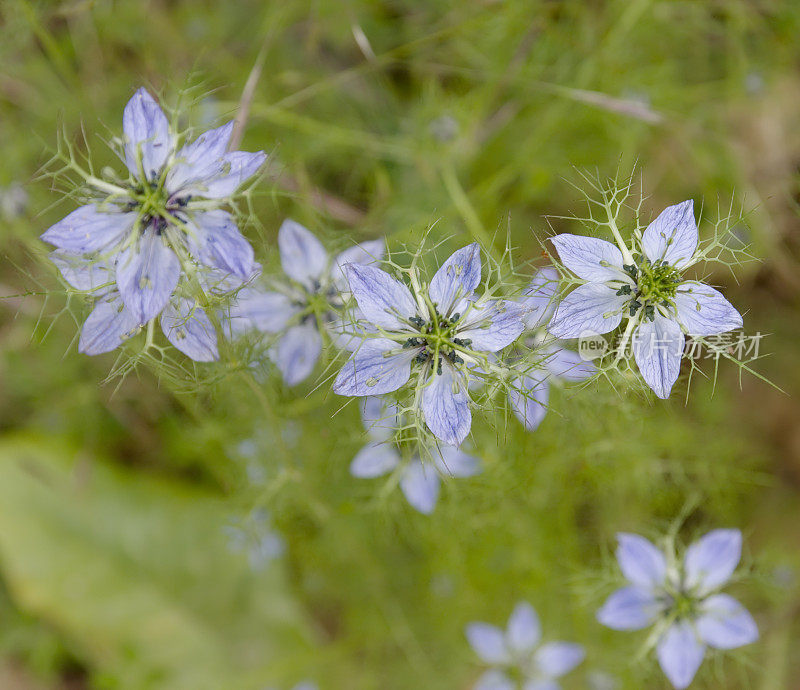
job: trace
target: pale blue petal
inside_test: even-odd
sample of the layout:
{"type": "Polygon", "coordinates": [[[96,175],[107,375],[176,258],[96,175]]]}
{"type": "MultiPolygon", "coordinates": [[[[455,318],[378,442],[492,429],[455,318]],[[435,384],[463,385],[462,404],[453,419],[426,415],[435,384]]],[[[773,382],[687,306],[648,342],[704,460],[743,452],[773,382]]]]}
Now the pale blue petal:
{"type": "Polygon", "coordinates": [[[579,644],[558,641],[544,644],[536,651],[534,658],[536,664],[542,675],[552,678],[557,678],[569,672],[582,662],[585,657],[585,649],[579,644]]]}
{"type": "Polygon", "coordinates": [[[137,217],[137,213],[107,213],[100,211],[96,205],[91,204],[80,207],[52,226],[41,235],[41,239],[67,252],[74,254],[93,253],[113,248],[130,232],[137,217]]]}
{"type": "Polygon", "coordinates": [[[233,274],[244,281],[251,277],[255,265],[253,248],[240,232],[232,216],[226,212],[219,209],[195,214],[187,223],[190,234],[188,240],[190,251],[198,261],[210,267],[233,274]]]}
{"type": "Polygon", "coordinates": [[[632,583],[641,587],[649,589],[657,588],[664,583],[666,575],[666,561],[663,553],[647,539],[639,535],[626,533],[617,533],[618,545],[616,556],[624,576],[632,583]]]}
{"type": "Polygon", "coordinates": [[[700,642],[690,624],[683,621],[670,626],[657,645],[657,654],[659,663],[663,671],[676,690],[683,690],[689,686],[701,664],[705,653],[704,645],[700,642]]]}
{"type": "Polygon", "coordinates": [[[117,264],[116,281],[123,300],[126,306],[142,325],[158,315],[168,302],[177,284],[181,271],[180,263],[174,252],[153,229],[148,229],[139,239],[136,245],[121,252],[117,264]]]}
{"type": "Polygon", "coordinates": [[[642,237],[642,246],[645,256],[653,262],[662,261],[681,269],[688,264],[697,249],[698,239],[698,230],[693,211],[693,200],[688,200],[679,204],[668,207],[647,227],[642,237]]]}
{"type": "Polygon", "coordinates": [[[104,299],[96,304],[93,310],[83,325],[79,342],[79,351],[88,355],[98,355],[115,349],[125,341],[137,333],[139,329],[139,322],[123,305],[120,299],[108,300],[104,299]]]}
{"type": "Polygon", "coordinates": [[[555,314],[547,326],[547,330],[553,335],[559,338],[575,338],[608,333],[620,325],[625,304],[630,298],[624,295],[618,296],[615,289],[602,284],[588,283],[578,287],[567,295],[556,307],[555,314]]]}
{"type": "Polygon", "coordinates": [[[722,294],[710,286],[694,281],[689,281],[680,285],[675,296],[675,303],[678,320],[689,335],[704,336],[722,333],[741,328],[743,324],[742,317],[739,313],[722,294]]]}
{"type": "Polygon", "coordinates": [[[623,264],[623,257],[621,251],[616,245],[601,239],[571,234],[561,234],[551,238],[563,265],[581,279],[592,282],[604,282],[615,280],[625,279],[625,274],[622,268],[623,264]]]}
{"type": "Polygon", "coordinates": [[[364,266],[357,264],[350,264],[345,268],[350,288],[365,318],[377,326],[392,330],[408,330],[408,326],[402,322],[416,315],[417,307],[413,297],[406,286],[385,272],[372,266],[364,266]]]}
{"type": "Polygon", "coordinates": [[[438,498],[440,486],[440,478],[435,468],[431,465],[424,465],[418,458],[410,462],[403,470],[400,480],[400,486],[409,504],[418,511],[424,514],[430,514],[435,508],[438,498]]]}
{"type": "Polygon", "coordinates": [[[322,344],[321,338],[315,322],[311,321],[299,325],[290,327],[278,342],[273,353],[273,359],[280,370],[287,385],[294,386],[306,379],[312,372],[320,355],[322,344]]]}
{"type": "Polygon", "coordinates": [[[508,647],[515,655],[529,655],[541,640],[541,628],[538,616],[533,607],[528,602],[518,602],[509,618],[506,634],[508,647]]]}
{"type": "Polygon", "coordinates": [[[161,313],[160,322],[162,330],[169,341],[179,350],[195,361],[202,362],[216,361],[220,358],[217,345],[217,335],[213,325],[204,310],[195,304],[194,300],[186,299],[172,300],[161,313]]]}
{"type": "Polygon", "coordinates": [[[102,287],[112,289],[114,285],[114,274],[106,262],[95,259],[88,259],[64,252],[55,251],[50,254],[51,261],[56,265],[65,281],[76,290],[88,292],[97,290],[102,287]]]}
{"type": "Polygon", "coordinates": [[[252,153],[237,151],[225,155],[222,160],[223,164],[223,173],[214,179],[206,183],[200,191],[201,196],[212,199],[220,199],[229,197],[248,179],[256,174],[266,160],[266,155],[262,152],[252,153]]]}
{"type": "Polygon", "coordinates": [[[550,679],[527,679],[522,686],[522,690],[561,690],[561,686],[557,681],[550,679]]]}
{"type": "Polygon", "coordinates": [[[173,147],[173,139],[170,133],[168,120],[156,102],[145,89],[139,89],[125,106],[123,117],[123,129],[126,141],[124,147],[126,163],[129,171],[136,177],[140,176],[138,162],[140,153],[143,171],[148,179],[153,180],[157,178],[173,147]]]}
{"type": "Polygon", "coordinates": [[[473,243],[453,253],[438,270],[431,281],[429,288],[429,296],[432,302],[437,306],[437,310],[440,315],[450,317],[452,309],[461,298],[468,298],[480,283],[481,275],[481,267],[480,248],[477,243],[473,243]]]}
{"type": "Polygon", "coordinates": [[[370,438],[376,441],[385,441],[392,437],[399,424],[399,409],[397,404],[384,398],[376,396],[369,396],[363,399],[361,407],[362,419],[365,428],[370,438]]]}
{"type": "Polygon", "coordinates": [[[170,169],[166,179],[166,187],[170,192],[175,193],[186,187],[219,175],[223,165],[223,160],[234,125],[232,121],[217,128],[205,132],[199,136],[192,142],[182,147],[175,155],[175,161],[170,169]]]}
{"type": "Polygon", "coordinates": [[[481,306],[468,311],[463,323],[459,325],[458,338],[471,340],[471,348],[478,351],[496,352],[509,345],[516,340],[525,328],[523,320],[524,308],[520,305],[509,301],[500,300],[488,302],[481,306]]]}
{"type": "Polygon", "coordinates": [[[509,662],[511,658],[506,643],[506,638],[504,632],[496,626],[481,622],[473,622],[466,627],[466,636],[475,653],[487,664],[503,664],[509,662]]]}
{"type": "Polygon", "coordinates": [[[451,446],[443,445],[437,448],[431,450],[434,462],[441,473],[447,475],[454,477],[469,477],[478,474],[482,471],[481,462],[479,458],[469,455],[458,449],[451,446]]]}
{"type": "Polygon", "coordinates": [[[368,396],[381,395],[398,389],[409,380],[411,362],[418,352],[413,349],[403,349],[396,343],[386,339],[377,338],[365,340],[341,369],[333,385],[333,391],[339,395],[350,396],[368,396]]]}
{"type": "Polygon", "coordinates": [[[286,275],[305,286],[309,290],[316,291],[324,274],[328,267],[329,257],[323,245],[309,230],[291,219],[286,219],[280,227],[278,235],[278,242],[282,266],[286,275]]]}
{"type": "Polygon", "coordinates": [[[685,337],[678,323],[656,313],[654,321],[643,321],[637,328],[633,335],[632,346],[635,361],[644,380],[659,398],[665,399],[669,397],[672,388],[679,375],[685,337]]]}
{"type": "Polygon", "coordinates": [[[266,292],[250,287],[245,287],[238,292],[230,309],[229,319],[233,333],[239,334],[251,329],[255,329],[265,333],[277,333],[286,328],[292,318],[301,311],[301,307],[293,303],[291,299],[282,293],[274,292],[266,292]]]}
{"type": "Polygon", "coordinates": [[[591,377],[595,374],[597,370],[595,365],[591,362],[583,359],[578,352],[562,348],[554,348],[548,356],[545,362],[545,366],[554,376],[566,381],[573,382],[579,382],[591,377]]]}
{"type": "Polygon", "coordinates": [[[528,287],[523,293],[519,303],[525,308],[524,320],[527,328],[532,330],[543,326],[551,316],[555,306],[555,298],[558,290],[559,278],[558,272],[552,268],[543,268],[536,273],[528,287]]]}
{"type": "Polygon", "coordinates": [[[636,630],[644,628],[652,624],[662,607],[655,598],[650,589],[636,586],[630,586],[618,590],[610,595],[597,614],[597,618],[600,623],[615,630],[636,630]]]}
{"type": "Polygon", "coordinates": [[[685,554],[684,567],[687,587],[692,588],[698,587],[701,592],[709,592],[719,587],[728,581],[736,568],[741,558],[742,540],[741,532],[736,529],[717,529],[708,533],[690,546],[685,554]]]}
{"type": "Polygon", "coordinates": [[[350,472],[353,476],[361,478],[373,478],[383,475],[397,467],[400,462],[399,454],[395,447],[387,443],[378,442],[366,444],[355,456],[350,466],[350,472]]]}
{"type": "Polygon", "coordinates": [[[545,377],[522,376],[518,381],[517,386],[509,390],[509,400],[515,415],[528,431],[535,431],[546,415],[549,396],[549,385],[545,377]]]}
{"type": "Polygon", "coordinates": [[[750,614],[738,601],[726,594],[716,594],[703,601],[700,607],[700,614],[695,623],[699,635],[709,646],[719,649],[732,649],[755,642],[759,636],[758,629],[755,622],[750,614]]]}
{"type": "Polygon", "coordinates": [[[490,669],[481,675],[472,690],[516,690],[516,684],[503,672],[497,669],[490,669]]]}
{"type": "Polygon", "coordinates": [[[366,241],[343,251],[335,257],[331,270],[331,277],[333,285],[340,291],[350,291],[345,270],[345,265],[352,264],[369,265],[380,262],[383,258],[386,249],[385,240],[383,238],[376,240],[366,241]]]}
{"type": "Polygon", "coordinates": [[[422,393],[422,408],[427,426],[437,438],[453,446],[459,446],[468,435],[471,425],[471,412],[469,406],[469,398],[459,374],[453,370],[449,364],[443,362],[441,374],[432,374],[422,393]]]}

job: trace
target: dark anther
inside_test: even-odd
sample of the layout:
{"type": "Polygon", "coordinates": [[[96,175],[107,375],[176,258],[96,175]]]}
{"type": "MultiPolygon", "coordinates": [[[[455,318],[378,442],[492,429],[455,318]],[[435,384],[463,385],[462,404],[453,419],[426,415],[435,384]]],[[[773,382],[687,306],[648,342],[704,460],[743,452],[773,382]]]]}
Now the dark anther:
{"type": "Polygon", "coordinates": [[[631,294],[631,286],[627,284],[623,285],[623,287],[622,285],[616,293],[617,296],[626,295],[631,294]]]}
{"type": "Polygon", "coordinates": [[[645,318],[654,321],[655,311],[655,307],[651,304],[646,304],[644,310],[645,318]]]}
{"type": "Polygon", "coordinates": [[[630,315],[633,316],[635,315],[637,310],[642,306],[642,303],[637,300],[633,300],[630,304],[629,307],[630,311],[630,315]]]}

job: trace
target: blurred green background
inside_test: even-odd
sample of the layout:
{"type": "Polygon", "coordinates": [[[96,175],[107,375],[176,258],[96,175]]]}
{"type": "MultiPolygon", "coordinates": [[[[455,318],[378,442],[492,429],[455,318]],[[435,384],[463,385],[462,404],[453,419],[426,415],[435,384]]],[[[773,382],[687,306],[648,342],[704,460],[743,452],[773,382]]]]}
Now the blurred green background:
{"type": "Polygon", "coordinates": [[[589,655],[564,688],[596,688],[597,672],[612,675],[619,688],[667,688],[653,661],[632,661],[644,636],[604,630],[593,614],[615,582],[614,533],[622,529],[657,536],[679,520],[685,541],[717,525],[742,528],[746,545],[741,581],[730,588],[756,616],[763,638],[750,648],[707,660],[692,687],[773,690],[800,688],[800,424],[799,307],[800,4],[791,0],[333,1],[3,1],[0,7],[0,239],[5,260],[0,271],[0,646],[0,689],[285,689],[309,678],[322,689],[468,689],[481,671],[462,633],[471,619],[503,623],[519,598],[536,606],[548,637],[581,641],[589,655]],[[134,89],[144,84],[173,105],[184,92],[184,121],[202,127],[234,116],[249,77],[254,86],[243,147],[271,152],[269,175],[253,205],[257,220],[247,231],[266,267],[276,266],[274,236],[281,219],[291,215],[333,244],[386,234],[391,247],[414,240],[431,223],[456,246],[474,235],[511,237],[519,260],[536,259],[550,229],[577,231],[577,224],[556,217],[582,212],[576,167],[612,176],[637,166],[650,212],[692,196],[712,221],[733,202],[748,212],[744,234],[761,261],[711,276],[743,312],[748,333],[765,332],[758,369],[787,393],[722,365],[716,386],[695,376],[687,403],[684,382],[667,403],[605,387],[557,393],[551,413],[536,434],[478,419],[473,445],[486,464],[482,476],[448,483],[432,517],[416,514],[397,493],[348,475],[349,462],[363,442],[356,405],[344,408],[322,385],[285,389],[275,377],[257,385],[235,369],[197,385],[160,379],[146,366],[127,378],[105,381],[116,356],[89,358],[75,352],[83,305],[66,303],[37,236],[74,206],[36,174],[55,149],[58,129],[81,147],[81,126],[100,164],[113,161],[102,140],[120,134],[122,108],[134,89]],[[248,556],[270,525],[284,536],[285,556],[267,565],[248,556]]]}

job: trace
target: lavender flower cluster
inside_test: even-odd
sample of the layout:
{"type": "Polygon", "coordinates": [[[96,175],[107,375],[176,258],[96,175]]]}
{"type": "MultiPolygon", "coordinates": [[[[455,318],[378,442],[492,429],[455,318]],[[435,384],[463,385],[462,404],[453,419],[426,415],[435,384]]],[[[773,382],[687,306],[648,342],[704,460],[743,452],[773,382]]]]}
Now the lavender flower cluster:
{"type": "MultiPolygon", "coordinates": [[[[219,360],[221,340],[266,339],[266,355],[290,387],[308,379],[328,352],[348,353],[331,387],[336,395],[360,398],[367,442],[351,462],[353,476],[372,479],[392,472],[410,505],[426,515],[436,506],[443,476],[468,477],[481,472],[481,459],[465,451],[474,409],[495,410],[500,398],[528,430],[536,430],[547,412],[551,387],[595,378],[598,368],[563,342],[622,330],[643,380],[659,398],[668,398],[679,375],[686,337],[702,338],[741,328],[742,316],[716,289],[683,274],[702,259],[692,200],[669,207],[626,243],[614,223],[609,226],[615,241],[569,234],[552,236],[555,266],[539,269],[524,290],[485,276],[480,246],[474,243],[457,250],[428,278],[415,258],[406,269],[384,259],[388,249],[382,239],[364,242],[332,256],[308,229],[289,219],[278,230],[278,245],[283,275],[264,279],[251,245],[240,231],[234,200],[244,184],[259,173],[266,155],[229,150],[233,122],[209,131],[189,142],[175,132],[159,105],[145,90],[138,90],[124,109],[122,157],[127,177],[111,181],[84,174],[86,202],[41,235],[56,248],[50,256],[67,285],[90,296],[94,306],[81,330],[79,350],[91,356],[111,351],[146,329],[145,349],[154,346],[156,318],[167,341],[195,362],[219,360]]],[[[655,626],[648,643],[674,688],[689,686],[708,648],[729,649],[753,642],[759,634],[751,617],[737,601],[717,591],[732,575],[741,553],[741,533],[717,529],[690,547],[682,561],[637,535],[619,534],[618,561],[629,585],[613,594],[598,613],[600,623],[620,631],[655,626]]],[[[470,624],[466,635],[482,661],[492,667],[479,679],[476,690],[555,690],[558,678],[583,661],[583,647],[566,642],[541,642],[540,624],[530,604],[517,605],[505,631],[484,623],[470,624]]],[[[260,546],[259,563],[277,555],[282,547],[277,537],[260,546]]]]}

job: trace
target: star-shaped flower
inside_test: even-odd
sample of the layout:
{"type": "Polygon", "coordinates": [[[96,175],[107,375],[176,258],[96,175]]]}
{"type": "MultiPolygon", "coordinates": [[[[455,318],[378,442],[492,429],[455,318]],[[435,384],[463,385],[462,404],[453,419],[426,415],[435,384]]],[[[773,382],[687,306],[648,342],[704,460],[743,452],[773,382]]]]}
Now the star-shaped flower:
{"type": "Polygon", "coordinates": [[[623,533],[618,535],[617,558],[623,574],[630,584],[612,594],[597,614],[600,623],[617,630],[638,630],[654,624],[658,627],[656,649],[659,664],[673,686],[680,690],[690,685],[704,657],[706,646],[718,649],[732,649],[758,640],[758,630],[751,616],[737,600],[717,591],[729,580],[740,560],[742,539],[740,531],[733,529],[718,529],[710,532],[689,547],[681,564],[672,554],[665,555],[645,537],[623,533]]]}
{"type": "Polygon", "coordinates": [[[550,642],[541,644],[541,627],[537,614],[531,605],[526,602],[519,602],[510,617],[505,631],[491,624],[479,622],[469,624],[466,629],[468,641],[483,662],[493,667],[482,675],[473,690],[559,690],[560,685],[556,680],[581,663],[585,656],[585,651],[581,645],[565,642],[550,642]]]}
{"type": "Polygon", "coordinates": [[[547,330],[557,338],[576,338],[591,334],[605,334],[617,328],[623,320],[627,321],[623,345],[630,338],[636,363],[645,381],[659,398],[667,398],[678,376],[686,335],[707,336],[730,331],[742,327],[742,316],[717,290],[701,282],[683,279],[682,272],[694,264],[698,243],[698,231],[691,199],[664,210],[645,230],[635,255],[619,238],[616,245],[598,238],[561,234],[551,238],[564,266],[585,282],[567,295],[558,305],[547,330]]]}

